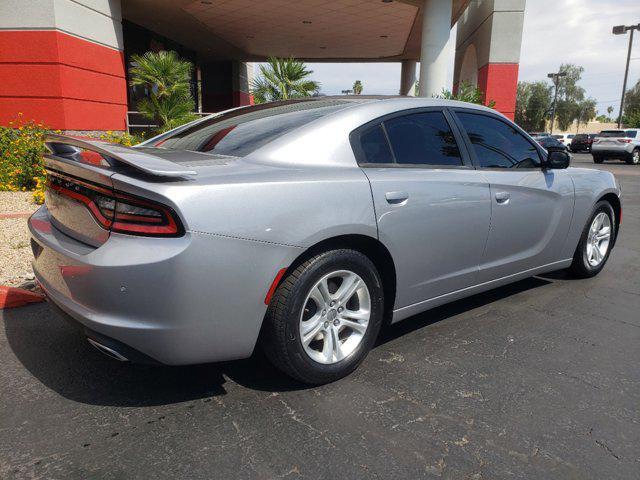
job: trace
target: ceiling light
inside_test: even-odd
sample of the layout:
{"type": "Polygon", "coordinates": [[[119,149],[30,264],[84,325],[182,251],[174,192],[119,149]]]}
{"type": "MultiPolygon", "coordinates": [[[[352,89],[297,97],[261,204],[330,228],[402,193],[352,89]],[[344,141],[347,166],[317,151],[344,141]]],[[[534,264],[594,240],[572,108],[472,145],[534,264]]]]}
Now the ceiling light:
{"type": "Polygon", "coordinates": [[[312,21],[307,20],[303,20],[302,23],[305,24],[312,24],[312,21]]]}

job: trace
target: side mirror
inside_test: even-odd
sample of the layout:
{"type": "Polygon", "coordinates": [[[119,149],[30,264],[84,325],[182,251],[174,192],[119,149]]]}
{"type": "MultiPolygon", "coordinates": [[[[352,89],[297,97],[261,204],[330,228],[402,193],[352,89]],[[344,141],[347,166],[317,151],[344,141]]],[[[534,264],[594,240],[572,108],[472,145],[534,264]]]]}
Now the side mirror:
{"type": "Polygon", "coordinates": [[[569,167],[570,163],[570,156],[567,152],[563,150],[549,149],[547,159],[544,165],[545,168],[554,169],[565,169],[569,167]]]}

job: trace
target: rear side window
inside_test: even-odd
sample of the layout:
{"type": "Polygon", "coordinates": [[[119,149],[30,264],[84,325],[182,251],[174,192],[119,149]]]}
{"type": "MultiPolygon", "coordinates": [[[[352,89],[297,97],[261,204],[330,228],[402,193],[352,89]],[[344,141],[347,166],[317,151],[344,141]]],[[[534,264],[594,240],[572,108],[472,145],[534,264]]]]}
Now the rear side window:
{"type": "Polygon", "coordinates": [[[439,112],[424,112],[394,118],[384,121],[384,126],[386,130],[396,162],[399,164],[441,166],[462,166],[462,160],[460,152],[453,133],[443,113],[439,112]]]}
{"type": "Polygon", "coordinates": [[[636,136],[637,132],[633,130],[630,130],[625,132],[625,136],[628,138],[636,138],[636,136]]]}
{"type": "Polygon", "coordinates": [[[483,114],[467,113],[458,112],[457,115],[467,133],[472,144],[477,158],[481,167],[488,168],[537,168],[541,166],[540,156],[536,147],[514,128],[501,120],[483,114]]]}
{"type": "Polygon", "coordinates": [[[381,124],[377,124],[364,132],[360,135],[360,146],[363,155],[366,160],[366,163],[381,164],[385,164],[394,163],[393,157],[387,141],[381,124]]]}
{"type": "Polygon", "coordinates": [[[258,105],[237,110],[209,119],[161,140],[152,146],[173,150],[186,150],[212,153],[227,156],[243,157],[278,138],[317,119],[352,105],[350,101],[332,100],[315,100],[280,102],[258,105]]]}

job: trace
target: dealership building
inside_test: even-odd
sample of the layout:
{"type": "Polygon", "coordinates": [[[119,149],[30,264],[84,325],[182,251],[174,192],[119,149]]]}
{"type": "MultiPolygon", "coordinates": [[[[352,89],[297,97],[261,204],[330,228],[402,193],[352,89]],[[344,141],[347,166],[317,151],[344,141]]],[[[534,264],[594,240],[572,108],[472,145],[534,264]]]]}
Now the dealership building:
{"type": "Polygon", "coordinates": [[[495,108],[510,117],[514,114],[525,0],[102,0],[1,0],[0,5],[0,125],[7,125],[21,112],[23,117],[41,122],[52,128],[71,131],[126,130],[142,92],[128,85],[128,73],[132,55],[149,51],[172,50],[195,65],[192,90],[200,112],[214,112],[251,103],[250,86],[253,70],[252,62],[264,61],[268,56],[291,57],[316,62],[398,62],[402,65],[398,85],[399,94],[412,95],[417,78],[421,96],[432,96],[447,87],[448,57],[444,50],[452,28],[457,23],[457,34],[453,89],[463,80],[478,85],[488,100],[496,101],[495,108]]]}

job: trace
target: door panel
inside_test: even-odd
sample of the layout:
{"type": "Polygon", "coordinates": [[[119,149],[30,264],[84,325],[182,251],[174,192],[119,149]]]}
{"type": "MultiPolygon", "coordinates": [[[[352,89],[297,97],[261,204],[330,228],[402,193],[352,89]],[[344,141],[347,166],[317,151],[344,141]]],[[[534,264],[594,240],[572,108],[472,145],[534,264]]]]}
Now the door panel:
{"type": "Polygon", "coordinates": [[[573,212],[574,192],[573,183],[566,170],[524,170],[511,169],[507,170],[482,170],[490,185],[491,197],[491,222],[486,250],[480,269],[480,282],[492,280],[560,260],[561,254],[569,229],[573,212]],[[509,200],[504,201],[505,195],[509,200]]]}
{"type": "Polygon", "coordinates": [[[479,282],[485,282],[521,272],[560,260],[573,214],[574,190],[573,182],[566,170],[551,170],[542,168],[542,161],[546,153],[517,126],[505,118],[491,113],[456,108],[455,117],[462,130],[474,162],[489,183],[491,195],[491,223],[485,252],[480,268],[479,282]]]}
{"type": "Polygon", "coordinates": [[[390,251],[396,264],[397,286],[396,309],[476,284],[479,266],[487,237],[491,205],[488,184],[480,172],[471,169],[365,168],[365,172],[370,180],[377,218],[380,239],[390,251]]]}

